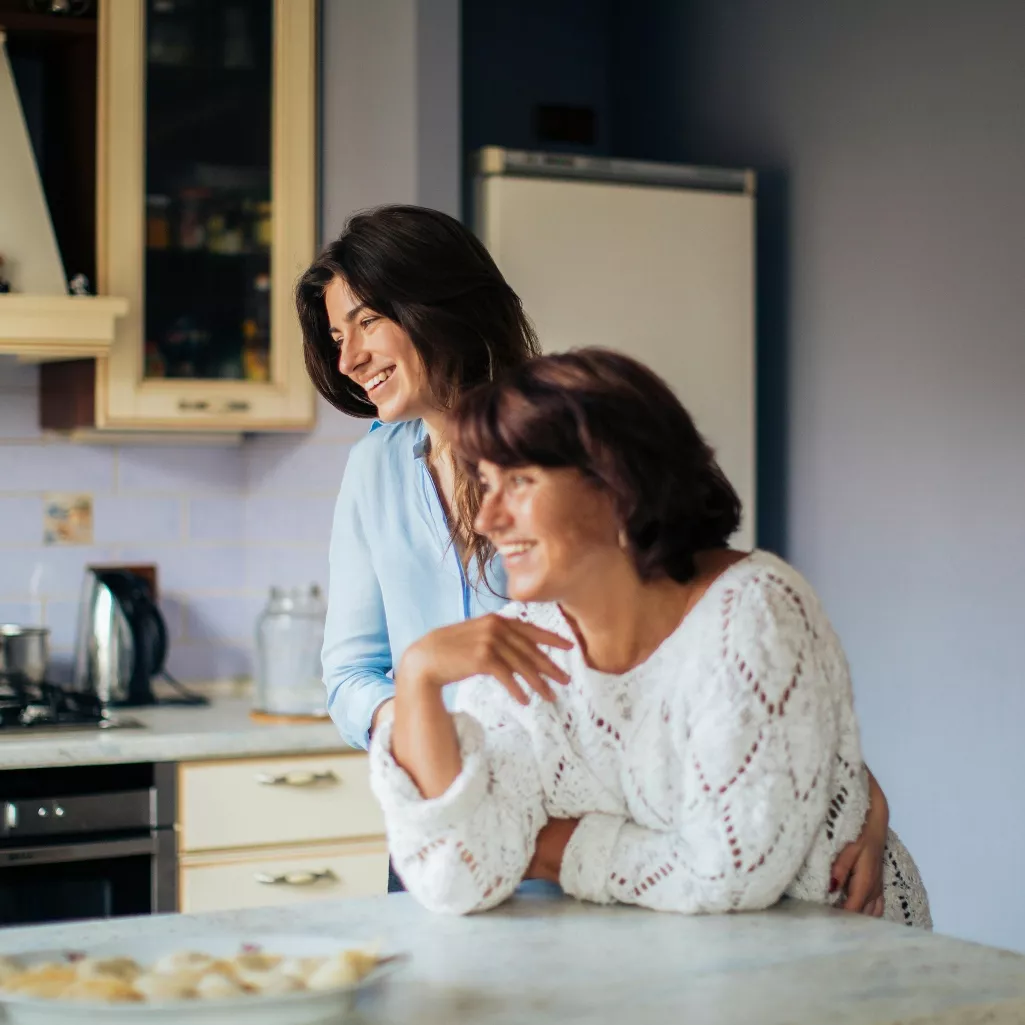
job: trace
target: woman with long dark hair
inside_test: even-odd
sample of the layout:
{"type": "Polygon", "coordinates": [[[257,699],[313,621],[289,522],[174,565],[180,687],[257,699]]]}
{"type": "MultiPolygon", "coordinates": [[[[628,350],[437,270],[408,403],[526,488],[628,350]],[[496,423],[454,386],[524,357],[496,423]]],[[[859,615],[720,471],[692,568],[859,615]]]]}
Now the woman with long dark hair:
{"type": "MultiPolygon", "coordinates": [[[[365,749],[375,728],[393,713],[395,692],[392,673],[408,647],[435,628],[465,622],[464,633],[488,644],[490,626],[483,614],[500,609],[507,601],[503,566],[488,538],[472,527],[482,499],[478,479],[463,472],[451,455],[452,410],[467,391],[523,366],[540,353],[537,338],[520,302],[477,237],[457,220],[438,211],[414,206],[388,206],[355,214],[298,281],[296,299],[308,371],[320,394],[339,411],[374,421],[369,432],[350,452],[338,498],[331,538],[329,604],[323,660],[328,709],[346,742],[365,749]]],[[[843,850],[833,869],[838,887],[849,884],[849,907],[881,913],[882,854],[889,816],[884,796],[872,778],[871,816],[860,838],[843,850]]],[[[392,872],[389,888],[402,888],[392,872]]]]}

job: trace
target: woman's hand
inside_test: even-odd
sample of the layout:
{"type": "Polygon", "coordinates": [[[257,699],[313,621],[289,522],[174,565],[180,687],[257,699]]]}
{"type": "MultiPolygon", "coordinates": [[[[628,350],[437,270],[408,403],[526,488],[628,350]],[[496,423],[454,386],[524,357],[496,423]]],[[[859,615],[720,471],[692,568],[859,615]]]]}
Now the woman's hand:
{"type": "Polygon", "coordinates": [[[560,879],[562,861],[567,844],[580,819],[553,819],[548,821],[538,834],[534,854],[525,874],[525,879],[542,879],[557,883],[560,879]]]}
{"type": "Polygon", "coordinates": [[[868,814],[860,836],[841,851],[832,867],[830,892],[843,889],[847,892],[842,908],[880,918],[884,912],[883,879],[883,862],[889,822],[888,803],[874,776],[869,772],[870,805],[868,814]]]}
{"type": "Polygon", "coordinates": [[[567,650],[573,648],[573,642],[529,623],[491,614],[432,631],[407,649],[396,674],[397,697],[401,704],[401,690],[417,685],[436,688],[480,674],[495,677],[519,704],[524,705],[530,700],[513,675],[519,675],[544,701],[554,701],[549,679],[565,685],[570,677],[541,650],[541,645],[567,650]]]}
{"type": "Polygon", "coordinates": [[[540,649],[539,644],[570,650],[574,643],[527,623],[491,614],[432,631],[407,649],[396,672],[392,755],[428,800],[443,795],[462,770],[462,758],[453,719],[442,701],[443,686],[481,673],[496,677],[519,704],[526,704],[529,700],[513,674],[518,675],[547,702],[555,699],[548,678],[564,685],[570,678],[540,649]]]}

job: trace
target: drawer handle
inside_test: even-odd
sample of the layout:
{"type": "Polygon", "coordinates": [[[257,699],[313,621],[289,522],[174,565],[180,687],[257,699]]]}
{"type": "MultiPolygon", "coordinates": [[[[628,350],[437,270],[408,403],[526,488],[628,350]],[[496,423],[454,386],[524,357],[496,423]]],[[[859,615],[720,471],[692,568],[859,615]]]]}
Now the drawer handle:
{"type": "Polygon", "coordinates": [[[320,772],[294,771],[278,775],[266,773],[256,774],[255,779],[259,785],[276,786],[304,787],[315,785],[334,785],[340,783],[339,777],[331,770],[320,772]]]}
{"type": "Polygon", "coordinates": [[[329,868],[311,871],[276,874],[268,873],[256,873],[254,877],[256,882],[265,885],[308,886],[320,882],[339,882],[338,877],[329,868]]]}
{"type": "MultiPolygon", "coordinates": [[[[211,403],[206,400],[199,400],[179,399],[178,404],[178,409],[183,412],[218,412],[211,409],[211,403]]],[[[250,411],[251,405],[249,401],[243,400],[225,400],[218,411],[222,413],[244,413],[250,411]]]]}

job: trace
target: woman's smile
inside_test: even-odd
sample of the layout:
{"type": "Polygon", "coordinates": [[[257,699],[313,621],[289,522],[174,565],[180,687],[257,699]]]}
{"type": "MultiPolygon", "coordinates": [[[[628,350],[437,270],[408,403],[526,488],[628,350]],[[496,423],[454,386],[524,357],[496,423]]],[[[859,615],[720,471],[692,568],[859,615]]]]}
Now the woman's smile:
{"type": "Polygon", "coordinates": [[[364,386],[368,396],[373,394],[379,390],[393,375],[396,368],[392,366],[380,372],[366,382],[364,386]]]}
{"type": "Polygon", "coordinates": [[[507,542],[497,546],[497,550],[507,567],[511,565],[515,566],[522,561],[537,545],[537,541],[517,541],[513,542],[507,542]]]}

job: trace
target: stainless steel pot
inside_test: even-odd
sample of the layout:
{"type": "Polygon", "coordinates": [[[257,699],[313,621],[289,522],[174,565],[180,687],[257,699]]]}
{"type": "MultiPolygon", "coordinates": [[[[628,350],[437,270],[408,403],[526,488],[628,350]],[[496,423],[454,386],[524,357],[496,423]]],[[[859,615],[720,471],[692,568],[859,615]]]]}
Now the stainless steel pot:
{"type": "Polygon", "coordinates": [[[0,624],[0,676],[6,675],[17,676],[32,684],[44,682],[49,658],[49,641],[50,629],[43,627],[0,624]]]}

